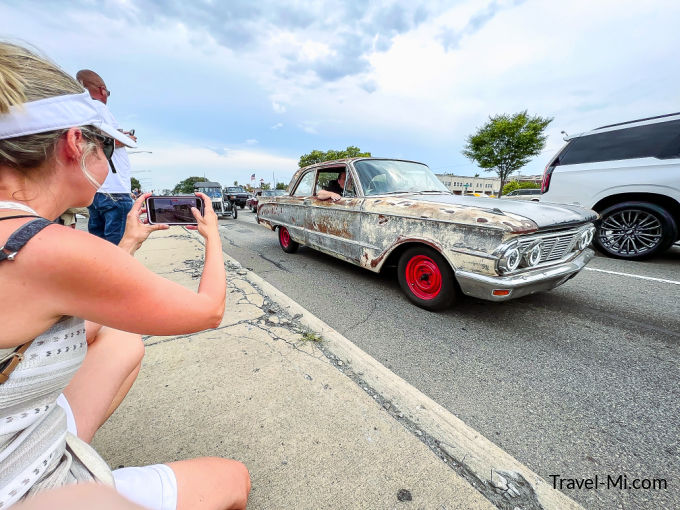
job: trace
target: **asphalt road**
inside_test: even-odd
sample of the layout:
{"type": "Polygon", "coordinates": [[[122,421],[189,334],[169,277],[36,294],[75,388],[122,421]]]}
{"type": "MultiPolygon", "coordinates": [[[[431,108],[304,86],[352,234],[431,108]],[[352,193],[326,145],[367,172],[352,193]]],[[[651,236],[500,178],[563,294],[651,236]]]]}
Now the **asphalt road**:
{"type": "Polygon", "coordinates": [[[280,249],[276,234],[255,223],[255,214],[239,209],[239,218],[220,221],[225,251],[350,339],[351,341],[550,482],[558,475],[563,479],[625,477],[631,487],[635,479],[664,479],[668,487],[664,490],[606,488],[592,489],[569,489],[569,482],[563,480],[562,491],[589,509],[680,508],[680,248],[676,247],[661,257],[649,262],[620,261],[597,256],[581,274],[556,290],[499,304],[466,298],[444,313],[431,313],[411,305],[401,293],[393,269],[377,275],[304,247],[291,256],[280,249]]]}

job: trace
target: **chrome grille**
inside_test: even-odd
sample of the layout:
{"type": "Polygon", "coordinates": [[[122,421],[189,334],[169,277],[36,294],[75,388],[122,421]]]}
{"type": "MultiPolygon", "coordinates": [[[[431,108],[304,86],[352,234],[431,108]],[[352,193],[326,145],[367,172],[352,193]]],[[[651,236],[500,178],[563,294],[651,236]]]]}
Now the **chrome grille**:
{"type": "Polygon", "coordinates": [[[541,254],[540,263],[549,262],[561,259],[567,255],[572,250],[577,239],[578,232],[570,231],[562,234],[546,235],[532,239],[530,238],[519,241],[519,245],[520,249],[532,246],[538,241],[541,247],[541,254]]]}

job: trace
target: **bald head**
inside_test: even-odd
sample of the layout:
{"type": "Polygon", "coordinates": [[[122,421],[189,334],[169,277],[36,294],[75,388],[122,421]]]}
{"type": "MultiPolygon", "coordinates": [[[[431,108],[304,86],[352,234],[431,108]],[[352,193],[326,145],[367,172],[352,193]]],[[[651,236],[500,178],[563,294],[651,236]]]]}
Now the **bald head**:
{"type": "Polygon", "coordinates": [[[106,104],[109,96],[110,92],[107,88],[105,83],[101,77],[96,72],[86,69],[77,71],[76,78],[89,92],[92,99],[98,100],[106,104]]]}

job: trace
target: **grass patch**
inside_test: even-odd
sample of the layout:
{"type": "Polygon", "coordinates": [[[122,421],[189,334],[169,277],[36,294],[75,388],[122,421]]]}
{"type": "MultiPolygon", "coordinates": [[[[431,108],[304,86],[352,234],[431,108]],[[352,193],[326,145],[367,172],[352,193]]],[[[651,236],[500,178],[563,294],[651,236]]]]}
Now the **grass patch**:
{"type": "Polygon", "coordinates": [[[301,338],[303,341],[320,342],[322,341],[322,337],[319,335],[315,333],[311,332],[305,332],[302,336],[301,338]]]}

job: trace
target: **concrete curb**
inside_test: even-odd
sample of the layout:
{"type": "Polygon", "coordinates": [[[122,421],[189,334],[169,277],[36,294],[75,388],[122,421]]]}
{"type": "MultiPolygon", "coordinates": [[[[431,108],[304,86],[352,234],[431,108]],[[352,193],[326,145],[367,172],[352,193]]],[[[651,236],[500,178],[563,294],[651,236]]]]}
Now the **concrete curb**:
{"type": "MultiPolygon", "coordinates": [[[[433,450],[445,462],[465,478],[480,492],[497,506],[524,509],[533,508],[549,510],[584,509],[581,505],[548,484],[545,480],[470,427],[461,420],[388,369],[327,324],[253,272],[244,268],[246,272],[245,277],[249,282],[259,288],[274,302],[310,330],[321,335],[326,354],[330,353],[336,366],[347,374],[349,370],[381,397],[378,401],[433,450]]],[[[225,261],[236,268],[243,266],[223,251],[225,261]]],[[[201,241],[200,235],[194,231],[189,231],[201,241]]]]}

